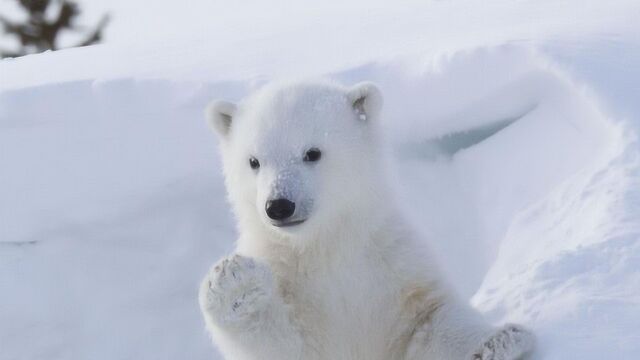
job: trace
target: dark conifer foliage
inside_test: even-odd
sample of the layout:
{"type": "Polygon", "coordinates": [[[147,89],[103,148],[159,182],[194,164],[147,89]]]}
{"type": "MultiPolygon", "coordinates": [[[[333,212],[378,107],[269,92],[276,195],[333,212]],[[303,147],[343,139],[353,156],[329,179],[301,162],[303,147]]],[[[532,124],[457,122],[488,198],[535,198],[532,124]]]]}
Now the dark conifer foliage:
{"type": "MultiPolygon", "coordinates": [[[[16,57],[48,50],[55,50],[59,48],[58,40],[61,33],[67,31],[84,32],[74,23],[81,12],[79,6],[75,1],[69,0],[16,0],[19,4],[20,8],[27,13],[27,19],[20,23],[12,21],[0,15],[0,24],[3,28],[5,34],[17,38],[20,44],[20,48],[12,51],[0,50],[0,57],[16,57]]],[[[84,35],[84,39],[79,42],[74,46],[85,46],[101,42],[103,31],[109,20],[108,15],[104,15],[98,23],[84,35]]]]}

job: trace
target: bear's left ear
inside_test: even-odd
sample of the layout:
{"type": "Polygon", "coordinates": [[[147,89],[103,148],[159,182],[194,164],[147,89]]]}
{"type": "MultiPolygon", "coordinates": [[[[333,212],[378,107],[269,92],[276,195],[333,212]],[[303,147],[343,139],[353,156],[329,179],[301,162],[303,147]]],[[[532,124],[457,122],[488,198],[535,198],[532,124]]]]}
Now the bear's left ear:
{"type": "Polygon", "coordinates": [[[383,102],[383,98],[381,92],[376,85],[370,82],[362,82],[355,85],[350,89],[348,91],[347,95],[359,119],[363,121],[367,121],[378,116],[382,108],[383,102]]]}

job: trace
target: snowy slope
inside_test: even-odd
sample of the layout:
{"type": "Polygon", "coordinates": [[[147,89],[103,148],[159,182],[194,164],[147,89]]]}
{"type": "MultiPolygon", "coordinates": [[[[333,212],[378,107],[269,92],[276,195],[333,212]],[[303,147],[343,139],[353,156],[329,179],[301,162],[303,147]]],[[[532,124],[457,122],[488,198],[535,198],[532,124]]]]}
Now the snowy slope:
{"type": "Polygon", "coordinates": [[[269,79],[293,76],[329,76],[348,83],[366,79],[378,82],[386,95],[387,130],[397,160],[396,183],[408,213],[440,256],[440,261],[459,291],[494,322],[519,321],[533,328],[541,338],[540,359],[633,359],[640,349],[640,177],[637,139],[640,110],[637,100],[640,71],[631,65],[640,63],[640,28],[632,21],[640,6],[623,0],[615,4],[583,3],[572,22],[566,16],[578,9],[577,2],[491,2],[473,12],[466,1],[388,7],[374,3],[363,16],[361,7],[351,4],[338,11],[322,6],[298,9],[299,17],[284,18],[277,12],[251,12],[255,31],[238,25],[235,36],[215,32],[242,16],[233,8],[198,39],[212,38],[211,43],[181,41],[138,48],[125,44],[67,50],[0,62],[0,359],[212,359],[215,353],[204,332],[196,302],[196,286],[210,263],[233,248],[234,224],[226,204],[215,143],[201,117],[203,106],[214,97],[236,100],[269,79]],[[335,29],[307,31],[304,26],[332,16],[335,29]],[[542,20],[534,14],[550,14],[542,20]]]}

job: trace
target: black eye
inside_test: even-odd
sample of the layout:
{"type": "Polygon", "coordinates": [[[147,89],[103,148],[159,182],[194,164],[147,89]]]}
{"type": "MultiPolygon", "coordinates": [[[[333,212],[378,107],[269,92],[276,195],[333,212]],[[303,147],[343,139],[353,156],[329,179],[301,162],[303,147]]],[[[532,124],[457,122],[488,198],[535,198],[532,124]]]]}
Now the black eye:
{"type": "Polygon", "coordinates": [[[260,166],[260,164],[258,160],[254,157],[250,157],[249,162],[251,168],[254,169],[258,169],[260,166]]]}
{"type": "Polygon", "coordinates": [[[315,148],[311,148],[306,152],[304,158],[302,159],[306,162],[314,162],[318,161],[321,157],[321,152],[319,149],[315,148]]]}

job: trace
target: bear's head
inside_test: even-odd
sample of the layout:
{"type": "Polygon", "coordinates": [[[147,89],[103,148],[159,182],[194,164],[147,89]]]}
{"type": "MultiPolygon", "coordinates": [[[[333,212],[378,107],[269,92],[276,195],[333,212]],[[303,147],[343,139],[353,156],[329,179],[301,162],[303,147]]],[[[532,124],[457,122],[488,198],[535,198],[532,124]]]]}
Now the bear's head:
{"type": "Polygon", "coordinates": [[[226,183],[230,201],[238,218],[240,231],[248,231],[250,237],[267,232],[279,238],[292,239],[311,238],[330,234],[331,230],[349,223],[362,223],[373,206],[381,206],[373,201],[379,191],[376,182],[380,177],[381,156],[378,126],[379,115],[382,105],[382,95],[372,83],[361,83],[349,88],[330,82],[298,82],[267,85],[237,105],[226,101],[214,101],[206,110],[208,122],[219,135],[226,183]]]}

